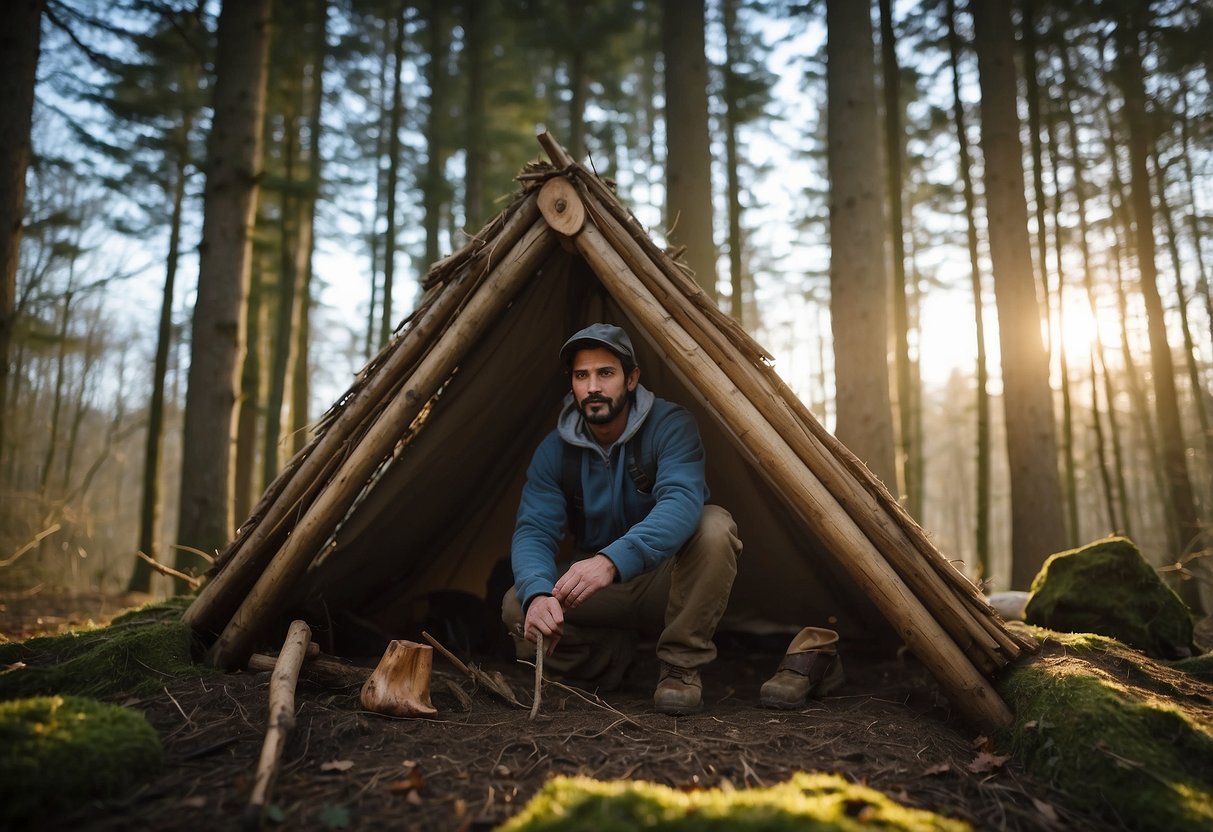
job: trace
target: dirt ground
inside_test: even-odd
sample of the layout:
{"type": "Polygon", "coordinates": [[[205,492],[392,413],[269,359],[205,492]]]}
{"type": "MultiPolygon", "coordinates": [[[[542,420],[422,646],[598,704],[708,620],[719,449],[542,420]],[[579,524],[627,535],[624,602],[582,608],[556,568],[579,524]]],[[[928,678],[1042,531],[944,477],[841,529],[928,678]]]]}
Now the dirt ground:
{"type": "MultiPolygon", "coordinates": [[[[965,820],[982,830],[1106,829],[1106,824],[1068,812],[1059,794],[1001,757],[954,716],[930,677],[911,659],[844,656],[848,682],[833,695],[794,712],[759,708],[757,689],[778,663],[779,653],[727,643],[705,676],[705,710],[679,719],[655,713],[651,703],[656,660],[641,660],[621,689],[599,697],[548,685],[539,716],[530,722],[528,710],[501,703],[436,655],[431,698],[439,714],[426,719],[394,719],[363,711],[358,704],[358,684],[327,686],[305,676],[296,694],[297,720],[273,794],[273,818],[284,828],[310,830],[391,828],[424,830],[489,829],[515,814],[551,775],[582,774],[602,779],[643,779],[685,789],[762,786],[784,781],[797,770],[832,772],[877,789],[907,805],[965,820]]],[[[68,815],[39,824],[40,829],[105,830],[193,830],[207,824],[228,828],[238,822],[249,793],[264,734],[269,674],[238,673],[198,679],[167,679],[161,695],[120,702],[143,711],[162,738],[164,755],[160,774],[121,799],[88,805],[68,815]]],[[[534,678],[531,666],[487,661],[484,669],[502,671],[522,701],[529,705],[534,678]]],[[[22,631],[10,598],[0,612],[0,632],[22,631]]],[[[42,620],[74,617],[47,609],[42,620]]]]}

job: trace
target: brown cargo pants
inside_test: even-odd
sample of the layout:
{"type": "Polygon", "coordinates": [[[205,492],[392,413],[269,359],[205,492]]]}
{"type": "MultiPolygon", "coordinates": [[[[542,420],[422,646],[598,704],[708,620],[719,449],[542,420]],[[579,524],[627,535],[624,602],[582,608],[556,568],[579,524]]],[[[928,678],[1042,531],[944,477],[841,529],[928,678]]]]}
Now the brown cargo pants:
{"type": "MultiPolygon", "coordinates": [[[[728,511],[718,506],[706,505],[697,531],[674,556],[657,568],[624,583],[616,583],[601,590],[575,609],[566,611],[563,634],[554,653],[544,659],[545,668],[570,683],[607,690],[617,687],[632,661],[639,635],[657,635],[656,656],[661,662],[681,668],[699,669],[717,656],[713,636],[727,604],[742,548],[735,523],[728,511]]],[[[523,637],[524,614],[513,586],[503,597],[502,619],[514,641],[518,658],[534,661],[536,647],[523,637]]]]}

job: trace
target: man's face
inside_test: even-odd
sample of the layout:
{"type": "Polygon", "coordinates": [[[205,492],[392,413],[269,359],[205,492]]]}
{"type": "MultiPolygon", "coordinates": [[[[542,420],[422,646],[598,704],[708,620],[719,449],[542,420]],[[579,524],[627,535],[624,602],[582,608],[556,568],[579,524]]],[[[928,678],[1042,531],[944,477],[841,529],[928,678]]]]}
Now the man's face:
{"type": "Polygon", "coordinates": [[[574,397],[586,422],[592,424],[608,424],[625,412],[628,401],[628,394],[636,387],[639,377],[639,368],[635,368],[625,377],[620,359],[610,350],[603,348],[577,350],[573,358],[571,368],[571,381],[574,397]]]}

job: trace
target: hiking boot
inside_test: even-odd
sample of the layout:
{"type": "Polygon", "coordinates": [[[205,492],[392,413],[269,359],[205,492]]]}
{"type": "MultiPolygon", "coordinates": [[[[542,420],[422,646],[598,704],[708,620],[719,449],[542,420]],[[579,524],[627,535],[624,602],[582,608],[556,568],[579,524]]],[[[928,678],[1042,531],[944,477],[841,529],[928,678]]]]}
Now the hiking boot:
{"type": "Polygon", "coordinates": [[[838,633],[824,628],[805,627],[794,637],[775,674],[762,685],[760,693],[761,705],[772,708],[791,709],[802,707],[810,696],[824,696],[843,683],[845,679],[840,658],[837,654],[838,633]]]}
{"type": "Polygon", "coordinates": [[[701,709],[702,685],[698,670],[682,668],[662,663],[660,676],[654,695],[654,702],[657,712],[674,715],[683,715],[693,713],[701,709]]]}

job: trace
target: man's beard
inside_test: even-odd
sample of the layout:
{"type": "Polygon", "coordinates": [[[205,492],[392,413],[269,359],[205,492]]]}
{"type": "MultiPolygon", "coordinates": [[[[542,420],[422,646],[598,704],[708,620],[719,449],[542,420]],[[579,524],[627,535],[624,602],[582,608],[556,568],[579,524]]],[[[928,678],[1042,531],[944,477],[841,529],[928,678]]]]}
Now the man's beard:
{"type": "Polygon", "coordinates": [[[579,404],[579,408],[587,424],[606,424],[611,422],[622,412],[628,401],[629,394],[625,391],[618,399],[612,400],[605,396],[593,394],[583,399],[579,404]],[[587,406],[594,403],[605,403],[609,406],[604,410],[591,412],[587,406]]]}

